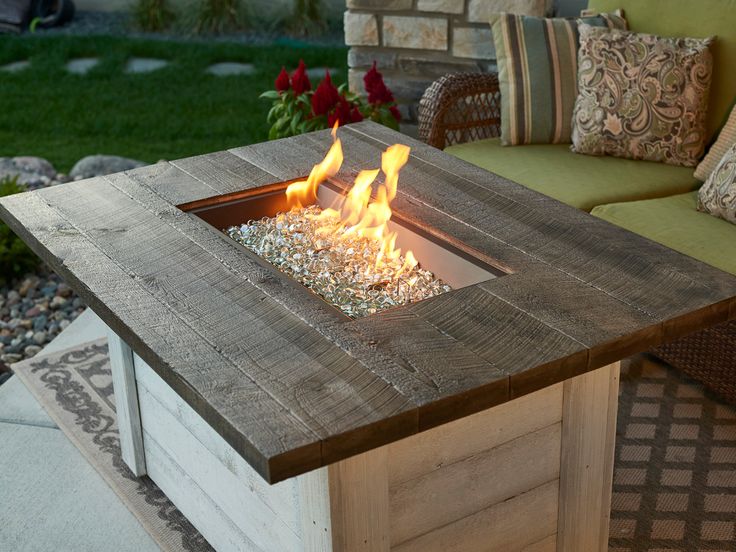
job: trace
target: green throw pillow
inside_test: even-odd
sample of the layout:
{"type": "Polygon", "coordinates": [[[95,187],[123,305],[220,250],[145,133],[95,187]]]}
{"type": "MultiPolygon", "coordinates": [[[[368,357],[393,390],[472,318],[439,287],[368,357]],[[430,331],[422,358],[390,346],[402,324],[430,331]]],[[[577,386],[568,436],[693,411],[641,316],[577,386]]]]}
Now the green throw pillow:
{"type": "Polygon", "coordinates": [[[501,99],[501,139],[503,145],[554,143],[571,143],[571,126],[574,104],[578,94],[577,85],[577,54],[579,43],[578,20],[593,26],[607,27],[613,29],[627,29],[627,24],[621,12],[580,18],[544,18],[504,13],[493,15],[490,20],[496,52],[501,99]]]}

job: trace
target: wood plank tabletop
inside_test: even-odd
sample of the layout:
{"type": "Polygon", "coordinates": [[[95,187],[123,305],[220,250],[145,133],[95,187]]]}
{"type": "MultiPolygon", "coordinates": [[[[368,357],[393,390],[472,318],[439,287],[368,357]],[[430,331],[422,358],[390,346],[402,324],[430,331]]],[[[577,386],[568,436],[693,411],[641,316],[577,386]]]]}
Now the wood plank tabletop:
{"type": "Polygon", "coordinates": [[[419,302],[356,320],[343,319],[324,301],[179,205],[304,177],[324,155],[332,139],[327,131],[174,161],[0,199],[0,215],[153,369],[269,482],[276,482],[491,407],[695,331],[736,317],[736,278],[379,125],[367,122],[340,128],[346,158],[337,180],[351,181],[359,170],[380,166],[380,153],[389,145],[402,142],[413,148],[409,162],[401,171],[394,210],[429,234],[445,234],[460,246],[491,259],[509,274],[419,302]]]}

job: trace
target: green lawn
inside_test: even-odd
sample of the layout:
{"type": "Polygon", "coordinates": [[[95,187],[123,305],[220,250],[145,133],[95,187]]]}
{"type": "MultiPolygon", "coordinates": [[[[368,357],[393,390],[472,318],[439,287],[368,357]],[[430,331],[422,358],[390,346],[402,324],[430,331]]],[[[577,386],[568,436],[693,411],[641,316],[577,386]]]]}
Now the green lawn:
{"type": "Polygon", "coordinates": [[[32,61],[30,68],[14,74],[0,72],[0,156],[35,155],[47,158],[61,171],[68,171],[76,160],[86,155],[100,153],[127,156],[150,162],[204,153],[265,140],[267,135],[266,114],[269,108],[268,102],[257,99],[260,92],[273,87],[273,81],[283,64],[292,69],[302,57],[309,67],[335,67],[341,69],[336,81],[346,81],[346,49],[337,47],[246,46],[235,44],[209,44],[131,39],[114,37],[0,37],[0,65],[24,59],[32,61]],[[253,62],[258,70],[253,75],[218,77],[203,72],[209,64],[223,61],[253,62]],[[130,56],[164,58],[173,63],[153,73],[132,75],[123,72],[126,61],[130,56]],[[85,76],[73,75],[64,70],[65,61],[79,57],[100,57],[102,62],[85,76]]]}

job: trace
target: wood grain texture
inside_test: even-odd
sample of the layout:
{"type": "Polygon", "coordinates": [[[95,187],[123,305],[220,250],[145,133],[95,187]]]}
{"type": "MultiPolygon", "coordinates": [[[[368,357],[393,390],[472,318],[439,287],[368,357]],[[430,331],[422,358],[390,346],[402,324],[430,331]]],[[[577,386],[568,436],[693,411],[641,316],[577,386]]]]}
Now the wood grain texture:
{"type": "Polygon", "coordinates": [[[146,474],[146,465],[143,445],[142,428],[135,374],[133,353],[126,343],[113,332],[108,330],[108,344],[118,427],[122,459],[136,477],[140,477],[146,474]]]}
{"type": "Polygon", "coordinates": [[[141,168],[129,172],[0,199],[0,216],[74,287],[119,336],[240,455],[270,483],[298,475],[479,412],[736,315],[736,278],[370,122],[340,129],[347,159],[334,182],[347,183],[360,169],[377,167],[385,145],[403,141],[412,147],[412,156],[402,172],[395,206],[400,215],[430,234],[448,236],[463,252],[491,259],[509,275],[361,320],[346,322],[320,299],[178,205],[275,184],[306,175],[332,142],[327,131],[141,168]]]}
{"type": "Polygon", "coordinates": [[[152,440],[162,449],[218,508],[222,515],[235,525],[243,534],[261,549],[274,551],[297,550],[301,547],[301,527],[295,523],[297,506],[292,492],[290,502],[281,501],[277,495],[281,492],[277,487],[273,492],[267,483],[235,475],[202,443],[195,438],[156,398],[156,391],[150,391],[141,384],[140,388],[141,406],[147,439],[152,440]]]}
{"type": "MultiPolygon", "coordinates": [[[[211,464],[218,464],[230,473],[222,475],[222,479],[232,482],[233,478],[238,482],[233,485],[247,488],[253,495],[253,502],[260,503],[262,508],[266,511],[278,513],[280,518],[295,534],[300,531],[300,523],[295,514],[290,517],[289,512],[293,510],[295,487],[294,479],[271,485],[267,484],[239,454],[206,422],[164,382],[148,364],[135,354],[136,378],[140,390],[155,397],[157,403],[170,417],[175,419],[188,433],[186,441],[195,441],[194,447],[204,447],[212,457],[211,464]]],[[[144,421],[151,425],[156,423],[156,417],[147,417],[144,421]]]]}
{"type": "Polygon", "coordinates": [[[431,473],[444,467],[474,456],[525,435],[560,422],[562,415],[562,385],[561,383],[473,415],[440,426],[389,445],[389,484],[394,487],[408,481],[431,473]]]}
{"type": "Polygon", "coordinates": [[[188,175],[217,190],[217,195],[225,194],[274,183],[279,180],[277,177],[226,151],[222,151],[178,160],[171,162],[172,165],[188,175]]]}
{"type": "Polygon", "coordinates": [[[386,446],[339,462],[328,467],[331,522],[333,537],[333,551],[338,552],[388,552],[390,548],[390,526],[388,472],[388,456],[386,446]]]}
{"type": "Polygon", "coordinates": [[[558,549],[571,552],[605,552],[608,548],[608,534],[613,467],[620,364],[616,363],[566,381],[564,385],[558,533],[558,549]]]}
{"type": "Polygon", "coordinates": [[[85,301],[123,339],[186,401],[267,480],[273,480],[282,460],[288,474],[298,463],[303,467],[298,471],[309,471],[322,465],[318,436],[296,418],[282,405],[270,397],[231,363],[225,362],[213,345],[205,341],[177,318],[175,314],[140,285],[140,281],[124,270],[90,242],[87,238],[37,195],[17,196],[20,203],[14,210],[15,230],[27,238],[29,244],[59,272],[80,294],[85,301]]]}
{"type": "Polygon", "coordinates": [[[511,441],[392,487],[390,492],[392,545],[398,545],[435,529],[459,521],[496,504],[503,502],[552,480],[558,479],[560,472],[559,456],[561,427],[557,424],[521,436],[511,441]]]}
{"type": "Polygon", "coordinates": [[[557,552],[557,535],[553,534],[535,543],[529,545],[522,550],[522,552],[557,552]]]}
{"type": "Polygon", "coordinates": [[[159,445],[154,440],[144,433],[147,457],[149,458],[149,474],[159,487],[216,550],[238,552],[276,552],[258,547],[242,531],[223,514],[218,505],[214,503],[159,445]]]}
{"type": "Polygon", "coordinates": [[[105,255],[112,257],[159,301],[175,309],[178,319],[208,342],[217,343],[221,355],[240,370],[243,378],[248,378],[278,403],[287,405],[292,414],[324,439],[336,434],[345,436],[355,430],[387,437],[393,433],[392,420],[401,424],[405,415],[411,418],[413,405],[387,383],[363,368],[355,359],[336,348],[278,303],[265,296],[239,274],[218,263],[213,263],[210,253],[165,220],[145,209],[141,210],[135,201],[108,184],[87,189],[81,200],[49,189],[44,198],[52,203],[65,217],[74,219],[79,227],[105,255]],[[165,242],[168,255],[162,259],[158,246],[165,242]],[[142,245],[134,250],[126,246],[131,240],[142,245]],[[379,424],[380,429],[371,428],[371,420],[379,424]]]}
{"type": "Polygon", "coordinates": [[[392,552],[466,552],[470,550],[497,550],[507,552],[515,552],[520,551],[554,533],[557,521],[557,502],[559,481],[555,479],[536,488],[450,524],[424,534],[392,548],[392,552]]]}
{"type": "Polygon", "coordinates": [[[172,205],[187,203],[219,195],[219,191],[214,187],[200,181],[168,162],[161,162],[156,164],[130,171],[126,174],[134,175],[139,180],[149,187],[162,198],[172,205]]]}

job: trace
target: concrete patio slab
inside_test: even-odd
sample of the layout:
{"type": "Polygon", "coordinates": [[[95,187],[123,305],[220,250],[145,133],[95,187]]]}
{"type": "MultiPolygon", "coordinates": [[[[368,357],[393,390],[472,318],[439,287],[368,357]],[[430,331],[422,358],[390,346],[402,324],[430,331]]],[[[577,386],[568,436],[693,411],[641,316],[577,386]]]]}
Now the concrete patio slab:
{"type": "Polygon", "coordinates": [[[69,60],[65,66],[67,71],[74,74],[83,75],[87,73],[92,69],[99,64],[99,58],[77,58],[69,60]]]}
{"type": "Polygon", "coordinates": [[[19,424],[0,423],[0,441],[3,445],[0,458],[0,549],[17,552],[51,550],[142,552],[156,552],[160,549],[110,488],[60,430],[19,424]]]}
{"type": "Polygon", "coordinates": [[[255,71],[255,66],[249,63],[229,62],[221,62],[209,66],[204,72],[218,76],[249,75],[253,74],[255,71]]]}
{"type": "Polygon", "coordinates": [[[11,377],[7,382],[0,387],[0,423],[10,423],[58,429],[56,424],[49,418],[45,411],[19,379],[16,377],[11,377]]]}

